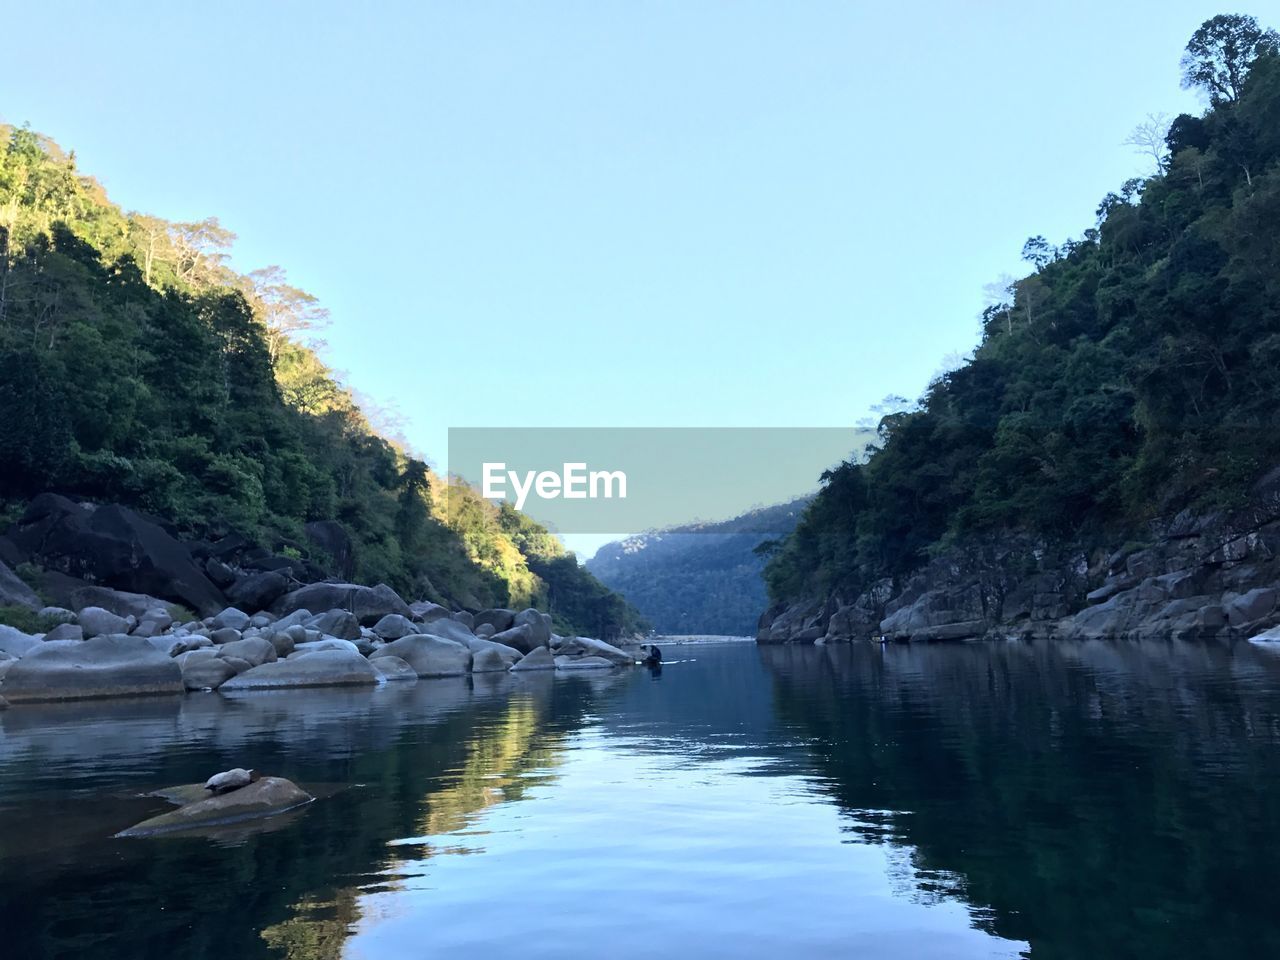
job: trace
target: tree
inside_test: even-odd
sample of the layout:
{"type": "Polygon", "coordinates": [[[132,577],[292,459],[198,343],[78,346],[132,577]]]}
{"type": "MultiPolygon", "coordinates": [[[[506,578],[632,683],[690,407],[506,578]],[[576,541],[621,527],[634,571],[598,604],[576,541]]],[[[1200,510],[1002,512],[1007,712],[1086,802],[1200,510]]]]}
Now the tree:
{"type": "Polygon", "coordinates": [[[1135,127],[1123,143],[1136,148],[1137,152],[1154,160],[1157,174],[1163,174],[1166,170],[1169,157],[1167,139],[1170,126],[1167,115],[1163,113],[1147,114],[1146,119],[1135,127]]]}
{"type": "Polygon", "coordinates": [[[1204,22],[1191,38],[1181,60],[1183,88],[1199,88],[1207,92],[1211,104],[1234,103],[1239,97],[1243,83],[1252,64],[1259,56],[1280,52],[1280,35],[1273,30],[1261,28],[1254,17],[1238,14],[1216,16],[1204,22]]]}
{"type": "Polygon", "coordinates": [[[320,306],[316,297],[287,283],[284,269],[278,266],[271,266],[251,272],[248,276],[251,284],[251,294],[266,331],[266,340],[272,365],[277,363],[282,347],[287,340],[296,340],[299,334],[319,330],[329,325],[329,310],[320,306]]]}

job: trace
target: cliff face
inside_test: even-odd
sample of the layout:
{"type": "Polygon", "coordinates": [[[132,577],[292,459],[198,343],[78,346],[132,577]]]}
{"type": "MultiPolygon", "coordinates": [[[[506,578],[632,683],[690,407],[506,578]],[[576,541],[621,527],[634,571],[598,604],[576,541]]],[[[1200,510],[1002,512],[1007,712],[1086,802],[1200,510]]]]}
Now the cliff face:
{"type": "Polygon", "coordinates": [[[1148,542],[1116,545],[1110,550],[1047,543],[1022,536],[991,540],[951,549],[897,582],[888,578],[852,598],[836,594],[778,604],[761,616],[756,637],[761,643],[826,642],[880,639],[907,641],[1007,637],[1070,639],[1164,637],[1183,639],[1248,638],[1280,623],[1280,471],[1274,471],[1260,485],[1251,507],[1232,514],[1183,514],[1152,527],[1148,542]]]}

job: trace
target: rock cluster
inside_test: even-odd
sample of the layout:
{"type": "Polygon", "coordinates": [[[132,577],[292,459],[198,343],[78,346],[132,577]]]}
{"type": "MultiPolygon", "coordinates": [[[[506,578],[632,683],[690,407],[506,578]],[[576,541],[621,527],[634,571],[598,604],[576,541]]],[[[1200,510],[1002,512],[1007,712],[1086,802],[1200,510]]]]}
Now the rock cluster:
{"type": "Polygon", "coordinates": [[[373,686],[388,682],[510,671],[605,668],[636,663],[633,655],[601,640],[580,637],[562,638],[552,633],[550,616],[534,609],[451,613],[435,603],[406,604],[390,587],[324,582],[305,585],[272,599],[270,611],[225,607],[201,619],[177,621],[162,601],[130,593],[114,599],[108,590],[97,594],[108,606],[88,606],[78,611],[46,607],[41,614],[60,623],[42,635],[31,635],[0,625],[0,692],[10,703],[207,691],[234,692],[312,686],[373,686]],[[476,623],[504,629],[481,638],[471,627],[476,623]]]}

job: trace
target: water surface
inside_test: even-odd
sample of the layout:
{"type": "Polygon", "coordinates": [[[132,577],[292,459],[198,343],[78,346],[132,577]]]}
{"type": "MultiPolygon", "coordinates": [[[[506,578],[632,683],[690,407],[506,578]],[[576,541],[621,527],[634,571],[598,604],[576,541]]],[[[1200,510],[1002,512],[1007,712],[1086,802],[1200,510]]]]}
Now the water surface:
{"type": "Polygon", "coordinates": [[[640,669],[563,677],[480,676],[360,692],[325,690],[19,707],[0,715],[0,922],[7,956],[389,958],[444,956],[561,958],[788,957],[1235,957],[1280,955],[1274,888],[1280,860],[1272,829],[1280,819],[1280,655],[1252,645],[1073,643],[759,648],[745,643],[672,648],[659,676],[640,669]],[[320,798],[309,807],[265,823],[197,836],[119,840],[111,834],[165,807],[141,794],[237,764],[296,779],[320,798]]]}

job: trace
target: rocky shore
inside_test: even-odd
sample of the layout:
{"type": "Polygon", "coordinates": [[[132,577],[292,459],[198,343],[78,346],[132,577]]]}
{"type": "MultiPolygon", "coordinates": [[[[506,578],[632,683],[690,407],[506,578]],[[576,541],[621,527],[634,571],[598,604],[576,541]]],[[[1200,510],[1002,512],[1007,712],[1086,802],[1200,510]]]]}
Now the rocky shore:
{"type": "MultiPolygon", "coordinates": [[[[219,691],[226,693],[315,686],[363,686],[472,673],[607,669],[635,664],[645,653],[588,637],[563,637],[553,633],[551,616],[534,609],[455,610],[431,601],[408,603],[386,585],[369,586],[331,579],[316,565],[287,556],[274,556],[234,536],[213,544],[185,545],[153,519],[120,507],[78,504],[51,494],[35,498],[21,521],[0,540],[0,606],[23,610],[46,628],[36,633],[0,624],[0,706],[26,702],[219,691]],[[64,601],[50,607],[7,563],[40,563],[42,592],[64,601]]],[[[341,527],[316,532],[328,539],[329,555],[342,559],[341,527]]]]}
{"type": "Polygon", "coordinates": [[[761,616],[756,637],[759,643],[818,643],[866,640],[937,641],[984,638],[1133,639],[1156,637],[1202,640],[1253,639],[1280,624],[1280,474],[1269,478],[1252,508],[1230,515],[1183,514],[1153,527],[1146,539],[1106,549],[1056,545],[1028,538],[990,539],[950,550],[903,579],[883,579],[860,593],[799,599],[775,606],[761,616]]]}

